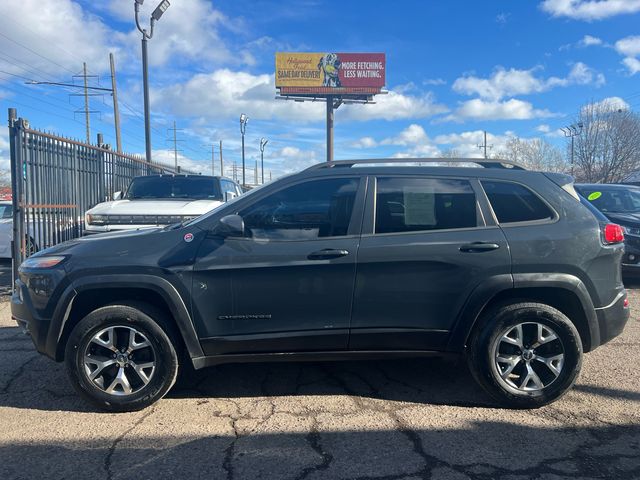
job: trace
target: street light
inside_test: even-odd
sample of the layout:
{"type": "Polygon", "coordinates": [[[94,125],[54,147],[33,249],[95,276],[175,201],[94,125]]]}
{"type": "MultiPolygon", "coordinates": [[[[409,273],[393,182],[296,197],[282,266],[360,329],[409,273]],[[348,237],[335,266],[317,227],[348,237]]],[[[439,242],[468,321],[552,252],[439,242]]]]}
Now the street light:
{"type": "Polygon", "coordinates": [[[245,137],[246,125],[248,122],[248,116],[243,113],[240,116],[240,128],[242,139],[242,184],[243,188],[246,185],[245,180],[245,145],[244,141],[245,137]]]}
{"type": "Polygon", "coordinates": [[[260,141],[261,161],[261,183],[264,184],[264,151],[265,147],[268,142],[268,139],[262,137],[260,141]]]}
{"type": "Polygon", "coordinates": [[[159,20],[164,13],[170,6],[169,0],[163,0],[156,8],[151,15],[150,22],[150,29],[148,34],[147,30],[142,28],[139,22],[139,12],[140,6],[144,4],[144,0],[134,0],[135,14],[135,21],[138,29],[142,34],[142,56],[143,78],[144,100],[145,139],[146,155],[147,162],[151,163],[151,140],[150,123],[148,73],[147,46],[147,41],[153,37],[154,27],[155,22],[159,20]]]}
{"type": "Polygon", "coordinates": [[[582,122],[577,123],[579,124],[574,124],[561,128],[561,130],[566,138],[571,138],[571,174],[573,177],[574,171],[574,137],[580,135],[584,126],[582,122]]]}

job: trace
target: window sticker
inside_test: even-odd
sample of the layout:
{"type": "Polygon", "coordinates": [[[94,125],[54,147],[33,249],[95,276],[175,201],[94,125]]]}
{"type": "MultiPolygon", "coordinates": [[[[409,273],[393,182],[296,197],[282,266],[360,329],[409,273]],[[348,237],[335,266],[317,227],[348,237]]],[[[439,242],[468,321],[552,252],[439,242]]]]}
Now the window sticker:
{"type": "Polygon", "coordinates": [[[596,200],[602,196],[602,192],[598,191],[594,192],[593,192],[586,198],[590,201],[592,201],[596,200]]]}
{"type": "Polygon", "coordinates": [[[432,193],[427,193],[404,190],[405,225],[422,225],[427,226],[436,224],[435,211],[435,195],[432,193]]]}

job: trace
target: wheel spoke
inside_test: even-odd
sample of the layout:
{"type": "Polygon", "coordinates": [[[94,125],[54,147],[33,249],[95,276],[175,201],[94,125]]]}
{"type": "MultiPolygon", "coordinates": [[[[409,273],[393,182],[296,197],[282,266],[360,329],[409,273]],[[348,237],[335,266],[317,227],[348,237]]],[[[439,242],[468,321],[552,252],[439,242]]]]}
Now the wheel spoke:
{"type": "Polygon", "coordinates": [[[118,351],[114,341],[116,341],[115,328],[112,327],[105,330],[98,335],[95,336],[92,340],[92,342],[98,345],[108,349],[114,352],[118,351]]]}
{"type": "Polygon", "coordinates": [[[91,380],[95,380],[104,370],[106,368],[116,363],[115,359],[102,356],[98,356],[89,354],[85,356],[85,367],[87,374],[91,380]],[[93,370],[90,366],[94,366],[93,370]]]}
{"type": "Polygon", "coordinates": [[[537,324],[537,335],[536,342],[532,346],[532,348],[536,348],[540,346],[553,341],[558,338],[556,334],[547,327],[541,324],[537,324]]]}
{"type": "Polygon", "coordinates": [[[506,379],[512,372],[516,366],[520,363],[521,359],[521,355],[499,355],[496,360],[500,369],[500,374],[503,379],[506,379]],[[501,364],[507,366],[504,369],[500,367],[501,364]]]}
{"type": "Polygon", "coordinates": [[[128,344],[127,353],[131,353],[135,350],[150,346],[150,342],[146,338],[142,336],[135,330],[131,329],[129,332],[129,337],[128,344]],[[140,336],[142,339],[142,341],[137,341],[135,336],[140,336]]]}
{"type": "Polygon", "coordinates": [[[523,347],[523,334],[522,323],[510,330],[501,337],[501,341],[517,346],[521,348],[523,347]]]}
{"type": "Polygon", "coordinates": [[[140,363],[140,364],[130,361],[129,363],[145,385],[148,384],[153,373],[155,366],[155,362],[140,363]],[[150,371],[147,373],[148,369],[150,371]]]}
{"type": "Polygon", "coordinates": [[[544,385],[535,371],[532,367],[530,363],[526,363],[526,374],[524,378],[519,387],[521,389],[527,391],[534,390],[538,390],[544,388],[544,385]],[[528,386],[533,383],[533,387],[528,386]]]}
{"type": "Polygon", "coordinates": [[[119,367],[118,373],[112,382],[105,391],[110,394],[117,395],[129,394],[132,393],[132,389],[126,374],[124,367],[119,367]],[[121,390],[116,390],[117,386],[121,388],[121,390]]]}
{"type": "Polygon", "coordinates": [[[559,375],[563,367],[564,359],[564,354],[559,354],[551,357],[547,357],[537,356],[536,355],[535,360],[545,364],[553,373],[557,378],[559,375]]]}

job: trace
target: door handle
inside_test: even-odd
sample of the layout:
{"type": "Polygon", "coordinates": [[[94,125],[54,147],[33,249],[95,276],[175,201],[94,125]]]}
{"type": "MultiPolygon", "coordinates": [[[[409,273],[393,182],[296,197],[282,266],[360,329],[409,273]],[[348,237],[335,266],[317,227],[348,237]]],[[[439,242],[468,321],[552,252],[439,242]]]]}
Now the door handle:
{"type": "Polygon", "coordinates": [[[339,249],[325,249],[310,253],[307,257],[310,260],[324,260],[338,258],[346,256],[349,254],[349,250],[339,249]]]}
{"type": "Polygon", "coordinates": [[[462,245],[459,248],[460,251],[466,253],[480,253],[495,250],[501,247],[498,244],[494,243],[476,242],[462,245]]]}

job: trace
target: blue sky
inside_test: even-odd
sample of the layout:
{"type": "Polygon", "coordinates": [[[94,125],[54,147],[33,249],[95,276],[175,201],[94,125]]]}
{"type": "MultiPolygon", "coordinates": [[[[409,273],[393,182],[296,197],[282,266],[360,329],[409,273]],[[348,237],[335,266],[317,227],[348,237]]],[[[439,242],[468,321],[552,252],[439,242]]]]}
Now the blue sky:
{"type": "MultiPolygon", "coordinates": [[[[640,108],[640,31],[640,0],[535,0],[399,1],[395,2],[302,0],[298,1],[175,0],[158,25],[150,44],[154,158],[172,162],[167,129],[175,120],[181,130],[181,165],[210,173],[210,143],[223,140],[226,165],[240,159],[239,113],[250,116],[246,139],[250,166],[259,155],[258,139],[268,137],[264,168],[278,175],[325,159],[324,106],[276,100],[273,76],[275,51],[385,52],[387,59],[387,95],[379,96],[375,105],[341,107],[336,113],[335,158],[395,156],[436,156],[453,148],[463,156],[478,155],[484,129],[497,152],[511,135],[526,138],[542,137],[564,149],[564,140],[557,129],[571,123],[581,105],[588,101],[612,101],[632,110],[640,108]]],[[[133,0],[25,0],[19,3],[0,3],[0,105],[3,111],[13,105],[33,126],[84,139],[84,125],[81,99],[67,95],[78,90],[23,84],[28,79],[69,82],[87,61],[94,85],[109,86],[108,51],[116,54],[125,150],[136,154],[144,152],[140,54],[140,38],[133,23],[133,0]]],[[[107,142],[115,145],[110,97],[93,97],[92,134],[102,131],[107,142]]],[[[8,159],[6,131],[0,131],[0,168],[8,159]]],[[[146,0],[141,17],[147,19],[156,2],[146,0]]]]}

